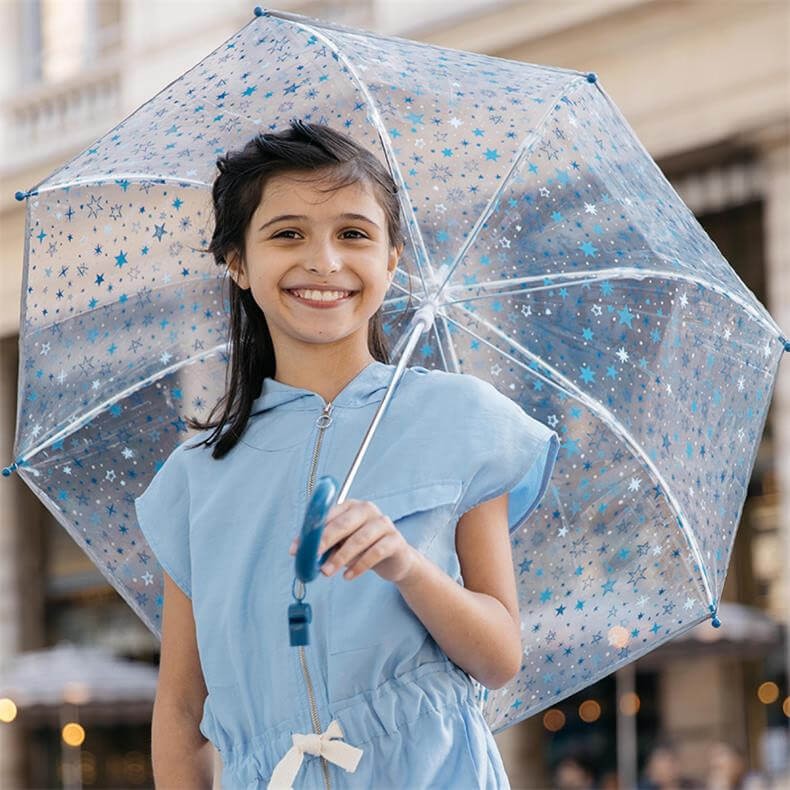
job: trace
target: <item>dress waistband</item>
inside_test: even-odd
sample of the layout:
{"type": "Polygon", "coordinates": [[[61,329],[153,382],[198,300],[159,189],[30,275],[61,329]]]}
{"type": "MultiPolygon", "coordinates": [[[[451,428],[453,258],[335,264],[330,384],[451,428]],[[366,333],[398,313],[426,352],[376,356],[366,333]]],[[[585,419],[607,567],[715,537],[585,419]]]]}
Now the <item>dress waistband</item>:
{"type": "MultiPolygon", "coordinates": [[[[361,755],[354,752],[352,747],[360,747],[379,736],[396,733],[424,715],[440,716],[451,705],[476,704],[474,687],[468,675],[449,660],[424,664],[397,677],[391,678],[376,688],[342,701],[317,708],[322,727],[329,737],[330,722],[337,722],[349,755],[356,755],[356,760],[349,760],[355,765],[361,755]]],[[[268,729],[244,743],[229,745],[223,751],[223,785],[233,788],[257,788],[270,777],[275,767],[295,744],[293,734],[313,734],[309,712],[305,711],[268,729]]],[[[338,737],[337,726],[332,728],[332,737],[338,737]]]]}

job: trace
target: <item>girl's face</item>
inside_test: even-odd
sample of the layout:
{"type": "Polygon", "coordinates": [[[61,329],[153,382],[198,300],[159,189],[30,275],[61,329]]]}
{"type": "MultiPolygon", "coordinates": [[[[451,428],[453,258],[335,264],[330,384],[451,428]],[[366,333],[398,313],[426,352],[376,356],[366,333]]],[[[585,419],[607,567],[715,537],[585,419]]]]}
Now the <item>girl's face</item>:
{"type": "Polygon", "coordinates": [[[368,183],[358,182],[327,192],[328,181],[317,178],[309,181],[300,173],[292,175],[284,174],[269,178],[245,235],[245,261],[242,267],[237,256],[228,256],[229,272],[241,289],[251,288],[254,299],[265,315],[276,350],[295,346],[349,341],[367,349],[368,322],[379,308],[388,289],[402,248],[390,246],[384,212],[368,183]],[[317,303],[311,290],[320,290],[331,299],[317,303]]]}

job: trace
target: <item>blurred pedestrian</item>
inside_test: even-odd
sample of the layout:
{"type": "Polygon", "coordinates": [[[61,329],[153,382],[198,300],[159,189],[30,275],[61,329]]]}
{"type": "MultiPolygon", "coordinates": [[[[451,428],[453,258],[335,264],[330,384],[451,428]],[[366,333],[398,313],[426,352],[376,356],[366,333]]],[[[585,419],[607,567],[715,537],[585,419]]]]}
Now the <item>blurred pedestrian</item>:
{"type": "Polygon", "coordinates": [[[749,770],[746,758],[740,748],[733,744],[722,740],[717,740],[711,746],[708,753],[708,772],[705,786],[707,790],[762,790],[769,786],[760,774],[749,770]]]}
{"type": "Polygon", "coordinates": [[[704,790],[704,784],[690,777],[682,776],[676,749],[673,743],[665,739],[656,744],[649,756],[646,763],[642,780],[638,785],[639,790],[704,790]]]}
{"type": "Polygon", "coordinates": [[[557,790],[596,790],[597,786],[595,780],[595,768],[591,760],[582,755],[568,755],[560,760],[555,769],[553,787],[557,790]]]}

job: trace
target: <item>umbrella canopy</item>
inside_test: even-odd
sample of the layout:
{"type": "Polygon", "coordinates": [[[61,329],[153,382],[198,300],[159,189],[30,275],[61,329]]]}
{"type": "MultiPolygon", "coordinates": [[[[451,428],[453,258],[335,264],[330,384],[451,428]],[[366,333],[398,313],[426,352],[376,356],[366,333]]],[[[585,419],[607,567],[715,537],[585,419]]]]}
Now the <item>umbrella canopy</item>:
{"type": "Polygon", "coordinates": [[[701,623],[641,658],[638,663],[641,669],[658,669],[669,661],[715,656],[719,658],[754,659],[765,657],[783,644],[783,626],[766,613],[755,607],[730,601],[720,602],[718,610],[723,625],[718,629],[712,629],[701,623]]]}
{"type": "Polygon", "coordinates": [[[121,659],[100,648],[80,646],[65,642],[50,648],[16,654],[5,660],[0,667],[0,697],[7,697],[23,708],[38,706],[57,706],[67,703],[84,706],[102,703],[153,702],[156,694],[158,670],[149,664],[121,659]]]}
{"type": "Polygon", "coordinates": [[[527,525],[512,535],[525,649],[522,670],[510,684],[480,698],[487,720],[495,732],[547,707],[714,615],[780,359],[789,344],[769,314],[737,276],[662,174],[593,74],[544,67],[383,37],[285,14],[260,12],[247,26],[73,160],[26,194],[27,219],[15,467],[20,474],[152,630],[158,633],[162,602],[161,572],[136,523],[133,503],[174,447],[188,438],[185,415],[206,416],[225,384],[227,307],[213,257],[201,254],[210,236],[210,189],[217,157],[261,131],[282,129],[292,117],[336,126],[386,160],[398,186],[409,241],[384,306],[394,355],[402,351],[416,308],[427,307],[434,321],[414,352],[417,364],[483,377],[562,437],[562,445],[549,491],[527,525]]]}

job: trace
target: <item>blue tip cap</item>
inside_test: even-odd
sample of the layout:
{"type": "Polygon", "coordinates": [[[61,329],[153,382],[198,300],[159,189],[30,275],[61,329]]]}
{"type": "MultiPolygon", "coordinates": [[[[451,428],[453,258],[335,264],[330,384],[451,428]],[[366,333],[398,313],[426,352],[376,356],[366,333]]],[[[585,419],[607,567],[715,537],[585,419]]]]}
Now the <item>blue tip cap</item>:
{"type": "Polygon", "coordinates": [[[709,609],[712,614],[711,624],[713,628],[718,628],[722,625],[717,615],[717,603],[715,602],[709,605],[709,609]]]}
{"type": "Polygon", "coordinates": [[[783,337],[779,337],[781,343],[782,342],[784,347],[784,351],[789,352],[790,352],[790,341],[783,337]]]}
{"type": "Polygon", "coordinates": [[[254,9],[254,14],[257,18],[258,17],[264,16],[268,14],[265,10],[258,6],[257,5],[254,9]]]}
{"type": "Polygon", "coordinates": [[[2,473],[3,476],[6,477],[10,476],[18,467],[16,461],[9,466],[3,468],[2,473]]]}
{"type": "Polygon", "coordinates": [[[22,191],[18,191],[15,193],[15,197],[17,201],[23,201],[27,198],[27,193],[22,191]]]}
{"type": "Polygon", "coordinates": [[[597,77],[596,73],[590,71],[587,75],[587,81],[591,83],[593,83],[597,82],[597,77]]]}

